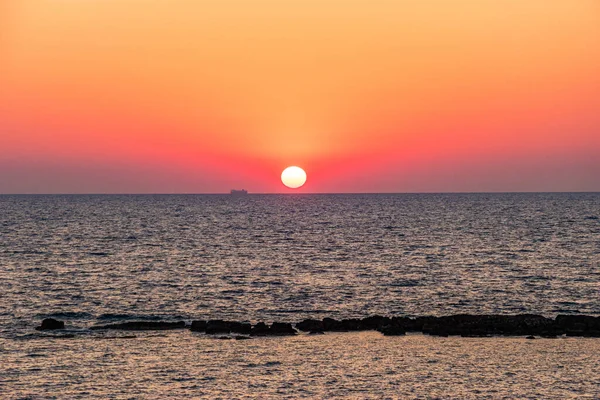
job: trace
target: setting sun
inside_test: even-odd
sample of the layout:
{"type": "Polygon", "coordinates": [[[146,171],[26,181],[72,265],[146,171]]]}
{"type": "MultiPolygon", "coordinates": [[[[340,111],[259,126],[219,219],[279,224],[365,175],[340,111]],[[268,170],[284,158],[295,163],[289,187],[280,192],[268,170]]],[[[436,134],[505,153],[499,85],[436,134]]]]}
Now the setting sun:
{"type": "Polygon", "coordinates": [[[290,188],[295,189],[300,187],[304,185],[306,181],[307,177],[306,173],[302,168],[295,166],[290,166],[283,171],[281,175],[281,179],[284,185],[290,188]]]}

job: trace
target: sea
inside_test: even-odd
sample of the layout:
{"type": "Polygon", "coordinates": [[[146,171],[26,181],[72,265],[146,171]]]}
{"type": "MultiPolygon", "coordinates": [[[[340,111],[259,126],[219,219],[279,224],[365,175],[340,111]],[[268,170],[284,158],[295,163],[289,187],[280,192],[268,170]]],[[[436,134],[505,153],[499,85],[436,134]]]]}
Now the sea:
{"type": "Polygon", "coordinates": [[[256,322],[297,322],[307,318],[359,318],[373,315],[402,316],[533,313],[551,317],[561,314],[600,315],[600,193],[485,193],[477,194],[428,194],[148,195],[0,195],[0,399],[129,399],[200,398],[223,399],[339,398],[362,399],[535,399],[600,398],[600,339],[563,337],[556,339],[434,337],[420,334],[389,338],[377,332],[333,333],[233,340],[184,330],[110,333],[89,330],[93,325],[129,321],[185,321],[215,319],[256,322]],[[55,335],[33,329],[46,317],[65,321],[68,335],[55,335]]]}

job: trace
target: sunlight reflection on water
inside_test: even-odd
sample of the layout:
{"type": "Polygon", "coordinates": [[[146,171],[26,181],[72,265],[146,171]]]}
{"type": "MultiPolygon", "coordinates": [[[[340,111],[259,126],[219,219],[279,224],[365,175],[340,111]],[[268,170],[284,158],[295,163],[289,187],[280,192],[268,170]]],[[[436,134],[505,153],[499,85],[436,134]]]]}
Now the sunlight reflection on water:
{"type": "Polygon", "coordinates": [[[571,338],[527,340],[523,338],[441,338],[418,335],[402,337],[385,337],[375,332],[327,334],[318,336],[300,335],[296,337],[260,338],[242,341],[218,339],[185,331],[164,334],[141,334],[135,339],[100,339],[88,337],[73,339],[0,341],[3,363],[11,366],[1,372],[0,391],[10,398],[30,395],[53,396],[60,398],[199,398],[332,398],[453,398],[470,399],[493,398],[543,398],[547,399],[594,398],[600,397],[597,375],[600,370],[600,340],[571,338]]]}

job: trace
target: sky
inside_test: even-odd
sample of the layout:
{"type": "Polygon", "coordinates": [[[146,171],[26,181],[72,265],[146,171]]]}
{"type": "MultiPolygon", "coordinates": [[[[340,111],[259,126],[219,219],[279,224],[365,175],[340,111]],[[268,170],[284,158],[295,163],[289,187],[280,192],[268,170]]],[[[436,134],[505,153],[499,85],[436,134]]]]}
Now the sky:
{"type": "Polygon", "coordinates": [[[0,193],[221,193],[243,188],[252,193],[588,191],[600,191],[600,2],[596,0],[51,0],[0,0],[0,193]],[[301,189],[287,189],[280,181],[281,170],[293,164],[306,169],[308,181],[301,189]]]}

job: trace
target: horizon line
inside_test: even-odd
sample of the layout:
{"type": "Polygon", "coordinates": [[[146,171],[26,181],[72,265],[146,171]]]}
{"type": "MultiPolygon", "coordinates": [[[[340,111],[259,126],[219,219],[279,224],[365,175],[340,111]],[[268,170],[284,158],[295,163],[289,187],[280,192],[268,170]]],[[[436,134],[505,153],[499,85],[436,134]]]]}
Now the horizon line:
{"type": "MultiPolygon", "coordinates": [[[[396,194],[400,195],[407,194],[600,194],[600,191],[442,191],[438,192],[434,191],[428,192],[331,192],[304,192],[300,193],[286,192],[248,192],[247,195],[392,195],[396,194]]],[[[78,195],[85,196],[131,196],[154,195],[207,195],[216,196],[220,195],[233,196],[228,192],[136,192],[80,192],[73,192],[71,193],[0,193],[0,196],[74,196],[78,195]]],[[[236,197],[244,197],[245,196],[234,196],[236,197]]]]}

